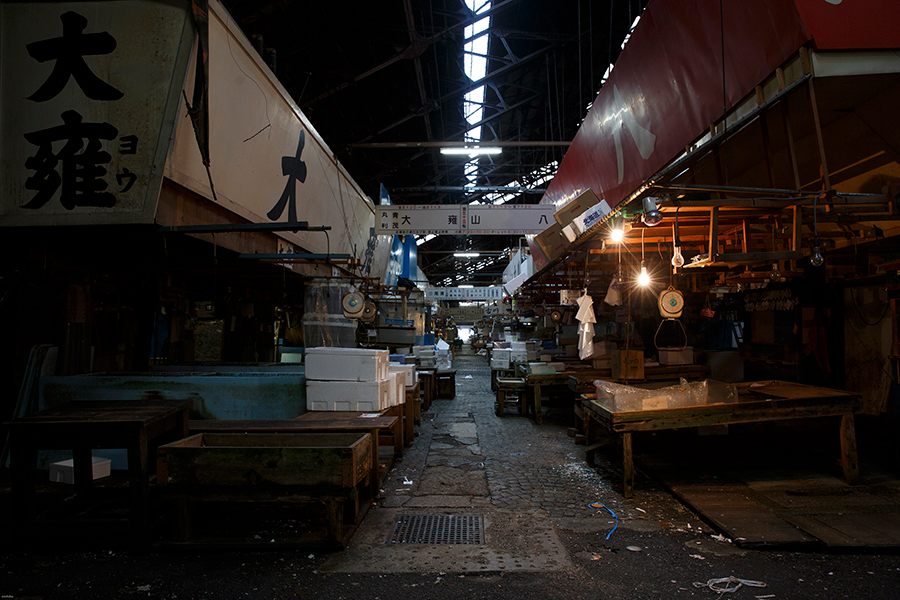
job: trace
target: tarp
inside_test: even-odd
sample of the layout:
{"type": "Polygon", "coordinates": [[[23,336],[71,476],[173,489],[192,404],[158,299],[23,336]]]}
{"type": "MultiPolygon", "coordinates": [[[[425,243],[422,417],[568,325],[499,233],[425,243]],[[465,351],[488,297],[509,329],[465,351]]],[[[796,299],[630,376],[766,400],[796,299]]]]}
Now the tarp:
{"type": "Polygon", "coordinates": [[[769,0],[760,3],[737,0],[677,0],[651,1],[584,121],[540,203],[555,203],[589,188],[613,208],[639,188],[643,182],[684,151],[685,147],[703,135],[713,124],[812,39],[818,49],[900,48],[900,1],[883,0],[769,0]]]}

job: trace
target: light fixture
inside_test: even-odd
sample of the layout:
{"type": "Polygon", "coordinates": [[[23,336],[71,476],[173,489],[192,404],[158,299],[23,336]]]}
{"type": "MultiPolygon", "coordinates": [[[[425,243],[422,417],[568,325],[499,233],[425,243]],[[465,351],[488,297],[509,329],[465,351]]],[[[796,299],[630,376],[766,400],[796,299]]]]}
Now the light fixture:
{"type": "Polygon", "coordinates": [[[648,226],[654,226],[660,223],[663,218],[657,207],[656,198],[652,197],[645,197],[642,202],[643,206],[643,221],[648,226]]]}
{"type": "Polygon", "coordinates": [[[644,255],[644,232],[647,230],[642,230],[641,239],[641,246],[642,254],[641,265],[641,269],[640,273],[638,277],[638,284],[644,287],[648,286],[650,282],[650,278],[645,265],[644,255]]]}
{"type": "Polygon", "coordinates": [[[611,234],[611,240],[615,242],[620,242],[624,237],[624,228],[622,216],[618,215],[613,218],[613,228],[611,234]]]}
{"type": "Polygon", "coordinates": [[[440,153],[444,155],[488,155],[499,154],[502,152],[502,148],[498,147],[482,147],[476,146],[474,147],[448,147],[440,149],[440,153]]]}
{"type": "Polygon", "coordinates": [[[480,253],[474,252],[455,252],[453,257],[468,258],[476,258],[480,256],[480,253]]]}
{"type": "Polygon", "coordinates": [[[817,267],[821,267],[824,263],[824,257],[821,252],[821,247],[817,229],[817,201],[819,197],[818,195],[814,200],[813,213],[814,229],[813,250],[810,259],[812,266],[817,267]]]}
{"type": "Polygon", "coordinates": [[[644,286],[648,286],[650,282],[650,278],[646,268],[642,260],[641,270],[639,275],[638,280],[639,285],[644,286]]]}
{"type": "Polygon", "coordinates": [[[678,208],[676,208],[675,217],[675,223],[673,227],[673,246],[674,250],[672,260],[671,258],[671,263],[674,268],[681,268],[684,264],[684,258],[682,254],[678,228],[678,208]]]}
{"type": "Polygon", "coordinates": [[[474,288],[474,285],[466,284],[461,284],[456,287],[460,288],[474,288]]]}
{"type": "Polygon", "coordinates": [[[676,245],[674,248],[674,253],[671,261],[672,267],[679,268],[683,267],[685,261],[684,260],[680,246],[676,245]]]}
{"type": "Polygon", "coordinates": [[[818,267],[822,266],[824,263],[824,257],[821,252],[820,245],[820,241],[818,238],[814,238],[813,243],[813,251],[810,258],[810,261],[813,266],[818,267]]]}

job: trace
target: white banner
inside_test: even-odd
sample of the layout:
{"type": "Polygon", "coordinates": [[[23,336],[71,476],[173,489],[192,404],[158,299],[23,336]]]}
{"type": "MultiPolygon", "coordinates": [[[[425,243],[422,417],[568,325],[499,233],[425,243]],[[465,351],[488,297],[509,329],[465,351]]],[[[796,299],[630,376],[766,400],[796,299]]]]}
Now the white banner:
{"type": "Polygon", "coordinates": [[[470,288],[454,287],[428,287],[425,291],[425,296],[427,300],[459,300],[463,301],[484,300],[499,300],[503,298],[503,289],[498,286],[491,286],[489,287],[474,287],[470,288]]]}
{"type": "Polygon", "coordinates": [[[526,235],[540,233],[553,222],[554,205],[407,205],[402,206],[378,207],[376,215],[376,234],[381,235],[473,234],[478,235],[526,235]]]}

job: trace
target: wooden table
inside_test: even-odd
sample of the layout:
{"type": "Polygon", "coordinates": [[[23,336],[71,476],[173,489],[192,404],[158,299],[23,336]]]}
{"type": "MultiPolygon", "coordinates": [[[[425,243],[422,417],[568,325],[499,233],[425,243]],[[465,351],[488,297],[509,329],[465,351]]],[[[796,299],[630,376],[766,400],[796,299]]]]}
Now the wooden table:
{"type": "Polygon", "coordinates": [[[174,400],[124,400],[120,401],[74,401],[10,422],[12,497],[15,535],[24,540],[29,528],[36,524],[35,503],[35,486],[37,470],[37,455],[39,450],[73,450],[75,488],[79,494],[88,495],[93,487],[92,466],[92,449],[123,448],[127,450],[130,516],[136,541],[141,545],[147,545],[151,538],[149,510],[150,447],[188,436],[188,417],[190,402],[174,400]]]}
{"type": "Polygon", "coordinates": [[[840,416],[841,463],[846,481],[851,484],[858,481],[858,469],[854,414],[861,406],[861,396],[855,393],[775,380],[769,381],[735,384],[739,392],[739,402],[653,410],[627,411],[612,411],[594,399],[586,398],[581,402],[583,425],[588,449],[586,459],[591,462],[598,445],[593,445],[598,436],[597,426],[613,438],[621,440],[623,459],[623,490],[626,498],[633,497],[634,473],[632,443],[632,432],[653,431],[701,426],[744,423],[833,416],[840,416]]]}
{"type": "Polygon", "coordinates": [[[422,410],[426,411],[430,409],[431,404],[435,397],[436,391],[436,368],[422,367],[417,367],[417,372],[422,391],[422,410]]]}
{"type": "Polygon", "coordinates": [[[190,420],[190,434],[209,433],[370,433],[373,457],[369,484],[370,495],[377,496],[380,485],[380,479],[378,471],[379,441],[379,431],[387,429],[394,430],[399,419],[395,416],[361,417],[362,413],[330,412],[309,412],[294,419],[256,420],[190,420]]]}

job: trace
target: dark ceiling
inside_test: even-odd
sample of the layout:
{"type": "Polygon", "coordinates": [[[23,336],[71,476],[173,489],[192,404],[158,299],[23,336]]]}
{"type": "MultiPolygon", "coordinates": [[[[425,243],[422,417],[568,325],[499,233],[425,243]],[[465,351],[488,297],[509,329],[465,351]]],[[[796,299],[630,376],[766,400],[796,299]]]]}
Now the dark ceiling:
{"type": "MultiPolygon", "coordinates": [[[[571,142],[610,62],[614,62],[630,25],[648,0],[613,0],[601,3],[584,0],[496,0],[488,13],[492,19],[486,78],[474,84],[463,72],[464,27],[477,20],[463,0],[405,0],[393,2],[320,2],[285,0],[224,0],[224,6],[259,48],[274,50],[275,74],[366,194],[377,200],[382,183],[395,204],[462,203],[480,199],[485,192],[463,192],[465,158],[440,155],[438,148],[371,148],[364,144],[462,141],[469,126],[463,116],[464,93],[486,83],[482,140],[527,143],[521,146],[504,148],[503,154],[480,159],[477,187],[501,187],[517,181],[535,191],[519,195],[513,203],[538,203],[544,187],[533,187],[535,170],[563,157],[565,146],[533,142],[571,142]]],[[[459,268],[449,251],[465,248],[495,252],[519,245],[516,237],[486,236],[469,239],[443,235],[419,246],[419,263],[433,284],[459,268]]],[[[506,268],[505,258],[480,270],[474,283],[488,283],[506,268]]]]}

